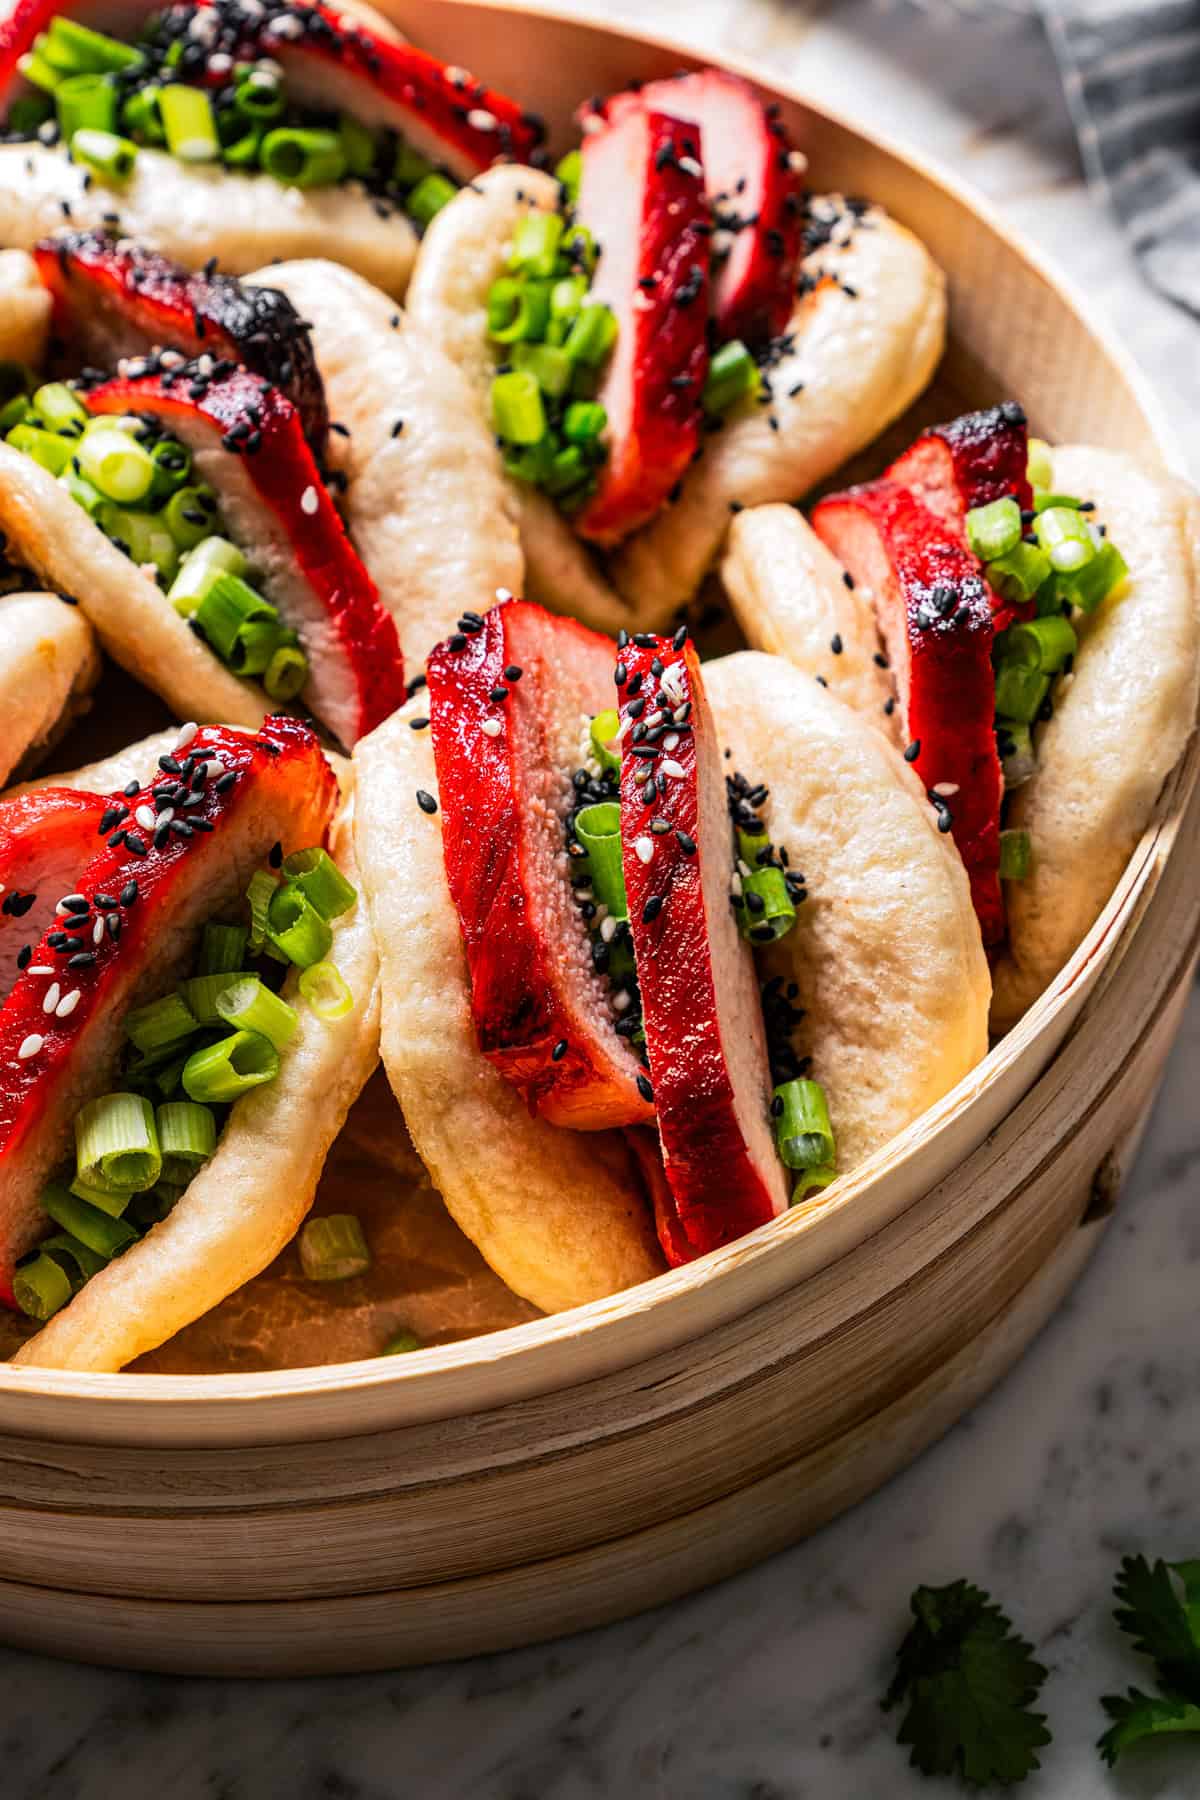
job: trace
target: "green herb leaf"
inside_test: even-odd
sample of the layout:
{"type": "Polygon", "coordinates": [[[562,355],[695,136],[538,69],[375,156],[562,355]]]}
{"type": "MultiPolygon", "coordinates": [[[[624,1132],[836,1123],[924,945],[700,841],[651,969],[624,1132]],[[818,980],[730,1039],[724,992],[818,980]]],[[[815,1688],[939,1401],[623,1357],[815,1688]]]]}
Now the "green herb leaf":
{"type": "Polygon", "coordinates": [[[1200,1563],[1192,1561],[1170,1564],[1158,1559],[1152,1565],[1141,1555],[1123,1559],[1113,1588],[1120,1605],[1113,1614],[1120,1628],[1134,1638],[1136,1650],[1153,1659],[1161,1686],[1200,1705],[1200,1563]],[[1176,1587],[1176,1578],[1183,1585],[1182,1599],[1176,1587]]]}
{"type": "Polygon", "coordinates": [[[1104,1761],[1112,1768],[1121,1754],[1133,1744],[1145,1739],[1170,1733],[1200,1733],[1200,1707],[1182,1698],[1147,1695],[1132,1687],[1127,1696],[1103,1696],[1101,1704],[1112,1723],[1098,1741],[1098,1748],[1104,1761]]]}
{"type": "Polygon", "coordinates": [[[975,1786],[1018,1783],[1040,1766],[1035,1750],[1051,1741],[1042,1716],[1030,1710],[1047,1672],[1032,1656],[1032,1646],[1013,1632],[1010,1621],[983,1591],[961,1580],[940,1588],[919,1587],[911,1597],[915,1622],[898,1651],[897,1671],[883,1702],[885,1710],[906,1700],[909,1704],[897,1740],[911,1747],[911,1764],[926,1774],[958,1774],[975,1786]]]}

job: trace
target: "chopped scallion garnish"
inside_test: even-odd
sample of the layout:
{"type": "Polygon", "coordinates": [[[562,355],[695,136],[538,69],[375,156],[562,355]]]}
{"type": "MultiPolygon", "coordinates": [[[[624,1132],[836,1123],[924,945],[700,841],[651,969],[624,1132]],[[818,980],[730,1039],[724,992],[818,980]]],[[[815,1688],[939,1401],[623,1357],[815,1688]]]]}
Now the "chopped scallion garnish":
{"type": "Polygon", "coordinates": [[[1031,843],[1030,834],[1024,830],[1009,829],[1000,831],[999,875],[1003,880],[1021,880],[1027,877],[1031,864],[1031,843]]]}
{"type": "Polygon", "coordinates": [[[230,1103],[255,1088],[274,1080],[280,1070],[278,1053],[267,1039],[251,1032],[238,1031],[214,1044],[195,1051],[184,1065],[180,1081],[189,1099],[206,1104],[230,1103]]]}
{"type": "Polygon", "coordinates": [[[221,1021],[240,1031],[256,1033],[267,1039],[277,1051],[282,1051],[294,1036],[299,1020],[294,1009],[256,976],[247,976],[238,979],[223,989],[216,999],[216,1009],[221,1021]]]}
{"type": "Polygon", "coordinates": [[[358,898],[357,889],[344,876],[327,852],[321,848],[312,848],[293,853],[284,859],[281,868],[282,877],[301,891],[325,920],[337,918],[354,907],[358,898]]]}
{"type": "Polygon", "coordinates": [[[336,1214],[307,1220],[299,1236],[299,1253],[304,1276],[310,1280],[327,1281],[348,1279],[365,1273],[371,1266],[370,1252],[357,1217],[352,1214],[336,1214]]]}
{"type": "Polygon", "coordinates": [[[153,1107],[143,1096],[118,1091],[97,1098],[82,1107],[75,1120],[76,1160],[77,1175],[87,1182],[134,1192],[153,1186],[162,1171],[153,1107]]]}
{"type": "Polygon", "coordinates": [[[323,1021],[330,1022],[346,1016],[353,1010],[354,1001],[351,991],[335,964],[329,961],[321,961],[303,969],[298,978],[299,993],[312,1013],[323,1021]]]}

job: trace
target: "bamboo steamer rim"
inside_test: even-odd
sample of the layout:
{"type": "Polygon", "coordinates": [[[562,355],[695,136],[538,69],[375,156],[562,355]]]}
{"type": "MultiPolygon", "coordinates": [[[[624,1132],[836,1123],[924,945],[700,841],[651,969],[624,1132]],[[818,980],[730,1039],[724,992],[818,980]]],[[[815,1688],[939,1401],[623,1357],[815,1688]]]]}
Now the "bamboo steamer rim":
{"type": "MultiPolygon", "coordinates": [[[[933,1185],[920,1169],[936,1137],[958,1131],[966,1150],[971,1115],[986,1095],[1008,1095],[1005,1113],[1041,1074],[1085,1004],[1128,951],[1195,792],[1200,756],[1194,739],[1163,791],[1153,819],[1097,921],[1048,991],[975,1069],[933,1108],[836,1185],[827,1202],[783,1215],[730,1247],[599,1302],[487,1335],[389,1358],[268,1372],[183,1376],[79,1373],[0,1364],[0,1398],[4,1427],[20,1430],[26,1412],[31,1427],[78,1441],[137,1442],[142,1423],[159,1436],[165,1408],[173,1409],[173,1442],[245,1441],[245,1409],[263,1409],[263,1442],[350,1434],[376,1425],[448,1417],[555,1390],[635,1363],[647,1348],[687,1342],[776,1295],[850,1252],[933,1185]],[[869,1213],[862,1204],[886,1175],[893,1193],[886,1207],[869,1213]],[[328,1403],[342,1400],[342,1419],[331,1425],[328,1403]]],[[[1185,459],[1156,396],[1125,347],[1085,296],[1018,230],[991,218],[987,197],[919,151],[866,127],[798,85],[773,83],[751,59],[722,55],[719,63],[787,105],[803,109],[963,210],[1060,301],[1117,374],[1164,467],[1186,476],[1185,459]]],[[[604,18],[518,0],[379,0],[382,11],[411,27],[414,39],[439,52],[425,21],[462,31],[461,16],[545,22],[582,38],[595,32],[643,63],[649,55],[671,68],[700,67],[713,60],[671,36],[615,28],[604,18]]]]}

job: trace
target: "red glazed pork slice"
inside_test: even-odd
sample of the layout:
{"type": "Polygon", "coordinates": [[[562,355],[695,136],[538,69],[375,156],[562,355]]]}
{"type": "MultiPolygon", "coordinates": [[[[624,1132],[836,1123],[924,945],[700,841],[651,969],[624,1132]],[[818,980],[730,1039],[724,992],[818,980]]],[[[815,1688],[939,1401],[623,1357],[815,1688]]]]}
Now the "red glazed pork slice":
{"type": "Polygon", "coordinates": [[[666,114],[695,125],[703,138],[705,183],[716,224],[711,304],[719,340],[739,339],[760,344],[784,331],[790,316],[802,238],[803,157],[793,150],[779,121],[740,77],[713,68],[649,83],[638,90],[614,96],[604,103],[603,114],[614,121],[636,109],[666,114]]]}
{"type": "Polygon", "coordinates": [[[125,801],[110,806],[101,796],[59,787],[49,787],[30,794],[0,800],[0,995],[6,995],[20,971],[32,961],[32,949],[55,918],[55,908],[63,896],[71,893],[74,874],[97,852],[97,829],[110,812],[125,812],[125,801]]]}
{"type": "Polygon", "coordinates": [[[641,994],[650,1071],[667,1178],[675,1202],[676,1222],[659,1231],[666,1253],[674,1259],[721,1247],[785,1210],[789,1196],[769,1121],[771,1086],[757,981],[750,948],[740,937],[730,903],[733,845],[723,765],[695,654],[686,643],[643,635],[621,653],[628,678],[620,687],[622,722],[621,822],[625,881],[641,994]],[[647,732],[635,743],[633,727],[644,724],[647,732]],[[664,834],[651,830],[656,821],[670,826],[664,834]]]}
{"type": "Polygon", "coordinates": [[[908,490],[883,480],[830,496],[813,511],[813,527],[861,588],[870,592],[895,678],[909,759],[937,808],[941,829],[952,831],[967,870],[985,947],[998,943],[1004,936],[1004,909],[999,880],[999,824],[1003,785],[993,728],[994,684],[991,656],[994,628],[990,592],[977,563],[908,490]]]}
{"type": "Polygon", "coordinates": [[[183,971],[201,925],[242,893],[251,874],[277,841],[290,851],[323,841],[336,804],[336,781],[311,730],[299,722],[272,717],[257,737],[221,728],[201,728],[180,758],[129,802],[135,813],[127,834],[77,863],[69,888],[87,901],[88,911],[43,933],[29,969],[20,975],[0,1013],[0,1204],[0,1298],[10,1301],[14,1263],[36,1240],[42,1223],[38,1201],[44,1183],[70,1149],[73,1120],[82,1105],[111,1086],[123,1042],[123,1019],[130,1008],[162,994],[183,971]],[[207,766],[201,803],[145,836],[137,812],[154,806],[155,792],[207,766]],[[44,1004],[52,981],[60,988],[61,1003],[49,1013],[44,1004]],[[55,975],[32,972],[50,965],[55,975]]]}
{"type": "Polygon", "coordinates": [[[349,541],[304,438],[296,408],[260,378],[240,369],[218,379],[198,379],[195,364],[182,369],[106,383],[82,396],[92,413],[150,413],[192,450],[196,472],[217,490],[230,535],[244,550],[266,597],[300,636],[311,666],[303,700],[347,748],[405,699],[403,664],[394,622],[349,541]]]}
{"type": "Polygon", "coordinates": [[[588,933],[569,882],[565,819],[576,801],[571,776],[580,765],[589,719],[613,702],[613,649],[611,641],[525,602],[509,600],[488,613],[481,628],[459,634],[435,650],[428,668],[431,722],[443,813],[443,841],[449,885],[461,925],[471,981],[472,1012],[480,1048],[500,1073],[522,1092],[532,1111],[556,1124],[591,1130],[652,1120],[653,1109],[638,1091],[639,1061],[617,1033],[610,984],[594,967],[588,933]]]}
{"type": "Polygon", "coordinates": [[[579,532],[598,544],[613,545],[657,513],[692,460],[700,440],[701,396],[708,365],[707,328],[708,238],[698,129],[661,114],[636,108],[584,137],[577,220],[591,231],[601,250],[589,298],[610,306],[620,327],[598,398],[607,410],[608,460],[600,472],[597,490],[575,521],[579,532]]]}
{"type": "Polygon", "coordinates": [[[68,233],[40,243],[33,254],[41,279],[53,298],[54,333],[71,352],[73,374],[82,361],[113,370],[120,361],[154,349],[172,348],[192,357],[226,358],[262,376],[286,395],[296,407],[315,456],[323,453],[328,425],[325,397],[307,326],[286,295],[273,288],[244,285],[231,276],[193,271],[152,250],[98,231],[68,233]]]}

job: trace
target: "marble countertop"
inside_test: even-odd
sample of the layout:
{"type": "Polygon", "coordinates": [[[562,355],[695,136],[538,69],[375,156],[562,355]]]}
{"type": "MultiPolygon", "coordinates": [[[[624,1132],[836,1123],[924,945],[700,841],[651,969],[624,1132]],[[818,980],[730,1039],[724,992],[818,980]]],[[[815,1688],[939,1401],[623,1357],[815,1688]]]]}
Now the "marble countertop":
{"type": "MultiPolygon", "coordinates": [[[[911,1777],[878,1705],[913,1586],[967,1575],[996,1592],[1052,1671],[1042,1697],[1057,1734],[1040,1775],[1019,1791],[1030,1800],[1180,1800],[1200,1794],[1200,1746],[1155,1747],[1109,1777],[1092,1749],[1101,1724],[1096,1696],[1147,1677],[1111,1623],[1109,1582],[1123,1552],[1199,1555],[1200,1336],[1197,1332],[1200,998],[1194,998],[1144,1147],[1102,1248],[1068,1304],[999,1391],[899,1480],[817,1537],[724,1586],[623,1625],[544,1647],[431,1670],[303,1683],[196,1682],[91,1670],[0,1651],[0,1735],[9,1800],[194,1800],[390,1800],[406,1794],[434,1800],[908,1800],[957,1790],[911,1777]]],[[[963,0],[887,5],[875,0],[621,0],[607,9],[716,50],[733,47],[950,162],[1016,223],[1072,268],[1158,386],[1195,467],[1200,463],[1200,331],[1142,287],[1113,226],[1086,195],[1048,47],[1032,17],[963,0]]]]}

